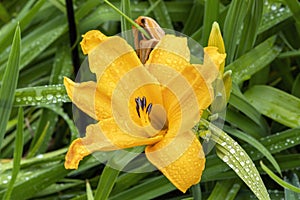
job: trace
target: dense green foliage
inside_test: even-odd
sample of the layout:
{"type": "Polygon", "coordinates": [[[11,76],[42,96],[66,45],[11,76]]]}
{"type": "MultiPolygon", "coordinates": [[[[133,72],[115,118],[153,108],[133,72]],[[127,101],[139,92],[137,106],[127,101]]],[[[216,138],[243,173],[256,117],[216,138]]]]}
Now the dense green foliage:
{"type": "MultiPolygon", "coordinates": [[[[64,156],[71,141],[80,136],[72,120],[72,106],[62,84],[63,76],[74,78],[71,49],[69,39],[67,14],[65,0],[12,0],[0,2],[0,187],[0,198],[15,199],[98,199],[190,199],[254,199],[254,194],[243,181],[244,175],[232,170],[222,159],[230,152],[218,145],[216,150],[207,155],[206,167],[200,184],[193,186],[186,194],[182,194],[158,171],[146,173],[125,173],[106,167],[91,155],[82,161],[78,170],[67,170],[63,168],[64,156]]],[[[163,27],[181,32],[193,38],[203,46],[207,45],[211,24],[217,20],[223,33],[227,55],[225,71],[232,70],[233,87],[226,114],[224,130],[231,137],[245,150],[255,164],[272,199],[300,199],[299,187],[300,165],[300,32],[300,3],[296,0],[208,0],[128,1],[109,1],[132,19],[142,15],[152,16],[163,27]],[[275,173],[271,175],[266,166],[275,173]]],[[[108,4],[99,0],[78,0],[74,2],[75,19],[79,43],[80,35],[91,29],[98,29],[107,35],[114,35],[131,27],[131,24],[108,4]]],[[[128,162],[110,159],[110,154],[104,154],[103,160],[124,165],[128,162]]],[[[85,59],[80,51],[80,62],[85,59]]]]}

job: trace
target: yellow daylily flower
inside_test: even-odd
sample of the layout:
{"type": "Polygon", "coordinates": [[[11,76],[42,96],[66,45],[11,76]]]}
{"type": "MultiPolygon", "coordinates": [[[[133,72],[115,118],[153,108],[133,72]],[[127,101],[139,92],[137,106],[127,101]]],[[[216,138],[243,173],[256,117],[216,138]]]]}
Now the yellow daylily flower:
{"type": "Polygon", "coordinates": [[[208,108],[213,99],[213,91],[211,85],[211,78],[214,74],[202,74],[203,68],[220,68],[216,64],[222,63],[223,56],[219,56],[218,51],[210,50],[209,56],[205,54],[203,65],[190,65],[190,55],[186,38],[178,37],[171,35],[165,35],[152,51],[145,65],[143,65],[130,45],[123,39],[117,36],[107,37],[98,31],[89,31],[84,35],[81,44],[83,52],[88,54],[90,71],[96,74],[97,82],[92,81],[76,83],[65,77],[64,82],[68,95],[75,105],[98,122],[87,127],[85,137],[74,140],[68,150],[65,160],[65,169],[77,169],[80,161],[86,156],[96,151],[108,151],[146,145],[145,152],[147,158],[154,165],[180,190],[184,193],[192,185],[200,181],[205,162],[205,156],[200,142],[191,130],[199,120],[204,109],[208,108]],[[210,61],[210,56],[214,58],[210,61]]]}

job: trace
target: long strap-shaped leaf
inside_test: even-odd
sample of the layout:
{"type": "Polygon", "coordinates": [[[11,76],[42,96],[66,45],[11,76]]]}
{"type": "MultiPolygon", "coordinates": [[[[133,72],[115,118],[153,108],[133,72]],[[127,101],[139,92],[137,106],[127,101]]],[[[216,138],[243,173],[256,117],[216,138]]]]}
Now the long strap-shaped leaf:
{"type": "Polygon", "coordinates": [[[214,125],[210,124],[207,120],[201,119],[201,123],[205,126],[210,128],[211,134],[211,138],[216,144],[217,155],[230,167],[234,170],[237,175],[242,179],[253,192],[257,197],[259,199],[267,200],[270,199],[269,195],[259,173],[251,159],[241,146],[223,131],[214,125]]]}
{"type": "Polygon", "coordinates": [[[0,89],[0,114],[1,118],[0,123],[0,146],[1,148],[2,141],[5,133],[7,122],[8,122],[11,111],[12,105],[13,105],[14,95],[16,88],[18,79],[19,71],[20,57],[21,39],[20,28],[18,24],[15,31],[15,32],[11,50],[8,61],[7,65],[2,81],[2,85],[0,89]]]}

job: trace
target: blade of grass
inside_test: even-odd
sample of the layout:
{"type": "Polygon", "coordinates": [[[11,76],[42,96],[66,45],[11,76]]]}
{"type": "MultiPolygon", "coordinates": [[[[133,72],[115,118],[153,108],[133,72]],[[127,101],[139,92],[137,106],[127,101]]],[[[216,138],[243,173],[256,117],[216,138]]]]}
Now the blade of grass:
{"type": "Polygon", "coordinates": [[[209,128],[211,134],[211,138],[216,144],[216,148],[218,157],[224,161],[228,166],[234,170],[234,171],[244,182],[252,191],[258,199],[262,199],[265,200],[270,199],[269,195],[265,186],[261,178],[259,173],[252,160],[241,146],[223,131],[214,125],[210,123],[204,119],[201,119],[200,126],[209,128]],[[251,174],[251,176],[248,175],[251,174]]]}
{"type": "Polygon", "coordinates": [[[231,199],[235,199],[236,196],[241,186],[241,181],[237,179],[227,179],[229,180],[219,181],[217,182],[215,186],[208,199],[207,200],[225,199],[227,200],[231,199]],[[233,190],[235,190],[234,192],[230,192],[233,190]]]}
{"type": "Polygon", "coordinates": [[[239,39],[239,33],[242,28],[242,25],[247,12],[248,7],[251,0],[239,1],[241,0],[233,0],[230,5],[224,24],[224,32],[223,36],[226,49],[227,56],[226,63],[231,63],[234,59],[237,46],[237,42],[239,39]]]}
{"type": "Polygon", "coordinates": [[[230,127],[229,126],[225,126],[224,129],[225,131],[242,140],[246,142],[255,148],[260,152],[267,158],[277,171],[281,176],[281,170],[279,165],[275,159],[269,151],[264,145],[254,138],[253,137],[238,130],[230,127]]]}
{"type": "Polygon", "coordinates": [[[249,6],[249,8],[243,24],[243,28],[242,32],[237,51],[236,58],[238,58],[239,57],[252,48],[255,42],[257,36],[258,28],[259,28],[262,16],[263,8],[264,1],[258,0],[252,0],[249,6]]]}
{"type": "Polygon", "coordinates": [[[11,18],[8,12],[5,7],[4,8],[2,1],[0,4],[0,19],[4,22],[8,22],[10,19],[11,18]]]}
{"type": "Polygon", "coordinates": [[[8,23],[0,29],[0,36],[1,34],[0,41],[1,51],[5,49],[9,44],[10,40],[11,42],[11,37],[13,34],[13,32],[18,22],[19,22],[20,26],[20,27],[22,30],[30,23],[33,18],[38,12],[42,6],[45,2],[45,0],[43,0],[37,1],[35,5],[33,7],[32,5],[36,2],[33,0],[29,0],[20,12],[14,21],[11,21],[11,23],[8,23]]]}
{"type": "Polygon", "coordinates": [[[251,78],[251,76],[263,68],[267,66],[270,62],[274,60],[280,52],[281,48],[275,45],[276,36],[272,36],[263,42],[247,53],[242,56],[226,67],[226,70],[232,70],[232,80],[237,84],[242,83],[242,82],[251,78]]]}
{"type": "Polygon", "coordinates": [[[98,186],[96,190],[95,197],[95,199],[101,200],[105,200],[108,199],[110,193],[113,187],[114,183],[115,183],[120,172],[120,171],[110,167],[107,165],[106,165],[101,175],[101,177],[99,180],[98,186]]]}
{"type": "Polygon", "coordinates": [[[119,14],[122,16],[134,26],[149,39],[150,39],[150,37],[148,33],[141,27],[137,24],[130,18],[127,16],[115,6],[107,0],[104,0],[105,4],[106,3],[114,10],[119,14]]]}
{"type": "Polygon", "coordinates": [[[205,1],[205,6],[203,24],[203,30],[201,43],[203,46],[207,46],[208,42],[208,40],[212,26],[213,22],[216,21],[217,21],[219,12],[219,0],[212,0],[208,1],[205,1]]]}
{"type": "Polygon", "coordinates": [[[110,200],[120,200],[118,199],[126,200],[130,200],[134,199],[136,200],[153,199],[156,197],[158,197],[171,191],[176,190],[175,186],[173,186],[165,176],[157,176],[159,177],[150,178],[146,180],[142,183],[135,186],[117,194],[110,198],[110,200]]]}
{"type": "Polygon", "coordinates": [[[13,187],[17,178],[17,176],[19,172],[21,164],[20,165],[23,151],[23,130],[24,116],[22,107],[20,107],[18,113],[18,122],[16,136],[14,153],[13,162],[13,168],[12,172],[11,179],[4,197],[5,200],[9,200],[11,196],[12,190],[13,192],[13,187]]]}
{"type": "MultiPolygon", "coordinates": [[[[129,45],[130,44],[132,47],[134,43],[133,40],[133,34],[131,30],[132,28],[132,24],[127,20],[126,19],[122,14],[121,17],[121,29],[122,35],[129,45]]],[[[129,18],[131,18],[131,11],[130,4],[130,0],[122,0],[121,3],[121,9],[124,14],[129,18]]]]}
{"type": "Polygon", "coordinates": [[[93,194],[90,184],[88,180],[86,180],[86,186],[87,200],[94,200],[93,194]]]}
{"type": "Polygon", "coordinates": [[[123,150],[119,151],[115,151],[114,154],[108,162],[103,171],[99,180],[95,195],[95,199],[99,199],[103,200],[108,198],[114,185],[121,170],[133,159],[141,153],[144,149],[144,147],[140,146],[142,147],[137,147],[130,149],[130,152],[123,150]]]}
{"type": "Polygon", "coordinates": [[[16,90],[15,95],[14,106],[29,106],[29,105],[33,106],[49,104],[55,104],[63,102],[70,102],[70,100],[66,93],[64,85],[60,84],[56,85],[48,85],[44,86],[30,87],[18,89],[16,90]]]}
{"type": "MultiPolygon", "coordinates": [[[[154,15],[156,19],[162,28],[171,29],[169,30],[174,30],[174,28],[172,24],[171,18],[169,14],[168,10],[164,2],[165,1],[160,1],[160,2],[156,8],[156,9],[153,10],[154,15]]],[[[152,5],[157,1],[155,0],[148,0],[151,6],[152,5]]]]}
{"type": "Polygon", "coordinates": [[[201,200],[202,198],[202,194],[200,186],[200,183],[197,184],[192,186],[191,186],[190,190],[191,190],[193,198],[193,199],[197,200],[201,200]]]}
{"type": "Polygon", "coordinates": [[[288,6],[290,10],[293,14],[293,19],[294,17],[296,24],[295,22],[296,29],[299,35],[300,33],[300,6],[299,1],[295,0],[285,0],[285,2],[288,6]]]}
{"type": "Polygon", "coordinates": [[[256,85],[258,86],[254,86],[245,92],[246,97],[253,106],[263,114],[280,123],[291,128],[295,128],[300,126],[300,99],[283,91],[270,86],[260,85],[256,85]]]}
{"type": "MultiPolygon", "coordinates": [[[[68,174],[68,172],[64,167],[62,163],[61,164],[55,163],[52,167],[50,162],[46,166],[44,166],[42,170],[33,169],[33,174],[27,181],[23,176],[24,180],[25,181],[21,181],[16,184],[13,190],[11,195],[11,199],[29,199],[37,193],[42,190],[46,188],[53,183],[57,182],[68,174]]],[[[0,197],[2,200],[5,190],[1,190],[3,191],[0,191],[0,197]]],[[[22,175],[26,177],[27,177],[27,174],[22,175]]]]}
{"type": "Polygon", "coordinates": [[[279,177],[275,174],[265,165],[264,165],[262,161],[260,161],[260,164],[262,168],[270,177],[271,178],[277,183],[283,187],[295,192],[300,193],[300,188],[290,184],[286,182],[279,177]]]}
{"type": "Polygon", "coordinates": [[[43,142],[44,139],[47,133],[47,131],[49,127],[50,122],[48,121],[45,127],[44,128],[44,129],[40,135],[40,136],[37,140],[35,144],[33,145],[32,149],[28,152],[27,157],[27,158],[31,158],[36,155],[43,142]]]}
{"type": "Polygon", "coordinates": [[[269,129],[268,125],[262,116],[247,100],[244,96],[245,95],[240,96],[235,94],[234,89],[230,96],[229,103],[231,105],[236,108],[240,111],[242,112],[257,124],[261,129],[260,135],[265,136],[267,135],[269,131],[268,129],[269,129]]]}
{"type": "Polygon", "coordinates": [[[0,114],[1,118],[0,123],[0,148],[4,137],[5,131],[10,114],[13,103],[14,95],[17,85],[18,78],[19,74],[20,56],[21,48],[21,37],[20,28],[18,24],[15,31],[15,32],[11,50],[8,61],[2,81],[2,85],[0,89],[0,114]]]}
{"type": "MultiPolygon", "coordinates": [[[[299,179],[296,173],[289,173],[288,177],[286,177],[285,176],[284,181],[288,182],[293,185],[298,186],[296,187],[300,188],[300,184],[299,179]]],[[[300,193],[297,193],[290,190],[286,188],[285,189],[284,191],[285,195],[285,199],[292,200],[299,200],[300,198],[300,193]]]]}

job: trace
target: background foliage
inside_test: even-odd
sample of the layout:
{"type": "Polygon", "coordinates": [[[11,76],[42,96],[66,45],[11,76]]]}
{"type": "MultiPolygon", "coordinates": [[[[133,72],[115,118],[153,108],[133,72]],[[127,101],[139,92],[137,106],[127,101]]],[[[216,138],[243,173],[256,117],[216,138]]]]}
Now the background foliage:
{"type": "MultiPolygon", "coordinates": [[[[187,199],[245,199],[254,198],[253,194],[235,173],[212,151],[207,157],[206,167],[200,185],[193,186],[185,195],[180,192],[163,176],[159,172],[136,174],[124,173],[108,169],[93,157],[85,158],[77,171],[65,170],[63,166],[64,155],[70,142],[79,135],[71,117],[71,105],[62,85],[62,76],[75,77],[71,51],[77,50],[77,45],[70,48],[66,7],[64,0],[18,0],[0,1],[0,153],[0,198],[15,199],[89,199],[94,197],[101,199],[187,199]]],[[[141,15],[148,15],[157,20],[162,27],[177,30],[193,38],[201,44],[206,46],[212,22],[218,21],[223,33],[227,53],[226,70],[232,70],[233,88],[226,115],[226,122],[224,130],[244,148],[256,165],[272,199],[300,199],[300,194],[284,188],[270,178],[261,167],[260,160],[287,183],[299,187],[300,107],[300,6],[297,0],[231,0],[203,0],[133,1],[111,1],[117,8],[121,8],[126,15],[134,19],[141,15]]],[[[77,34],[75,41],[80,41],[80,35],[91,29],[98,29],[107,35],[113,35],[130,28],[124,19],[106,3],[98,0],[77,0],[73,2],[77,34]]],[[[85,58],[79,52],[80,62],[85,58]]]]}

